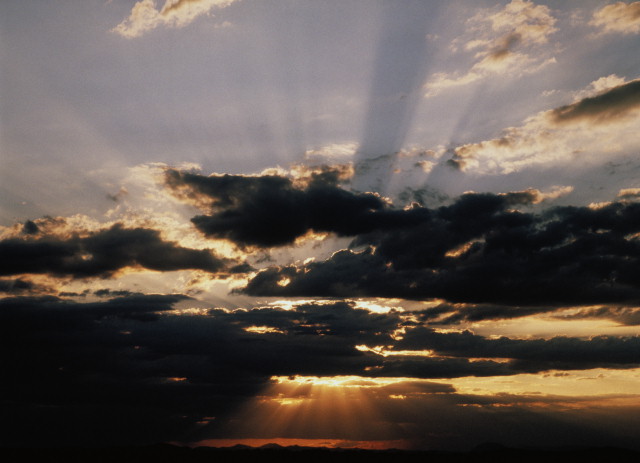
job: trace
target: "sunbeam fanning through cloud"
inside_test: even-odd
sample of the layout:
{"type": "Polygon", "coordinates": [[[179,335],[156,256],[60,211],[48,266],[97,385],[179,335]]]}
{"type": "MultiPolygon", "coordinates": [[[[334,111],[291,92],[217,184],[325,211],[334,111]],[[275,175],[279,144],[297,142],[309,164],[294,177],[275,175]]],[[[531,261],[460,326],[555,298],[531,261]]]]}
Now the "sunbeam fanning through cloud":
{"type": "Polygon", "coordinates": [[[309,0],[61,0],[54,2],[0,1],[2,60],[0,116],[0,339],[4,383],[1,449],[159,449],[205,455],[200,447],[266,447],[261,450],[308,456],[306,447],[326,447],[327,457],[350,456],[346,449],[368,449],[380,457],[390,450],[454,452],[561,451],[614,455],[640,452],[640,71],[638,59],[640,1],[462,0],[313,1],[309,0]]]}

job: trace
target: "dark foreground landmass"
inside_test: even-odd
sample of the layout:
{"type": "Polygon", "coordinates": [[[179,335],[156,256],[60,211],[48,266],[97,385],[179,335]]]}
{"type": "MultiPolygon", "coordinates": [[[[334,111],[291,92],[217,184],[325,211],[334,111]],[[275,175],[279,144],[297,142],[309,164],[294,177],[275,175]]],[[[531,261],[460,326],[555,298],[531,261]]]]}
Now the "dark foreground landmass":
{"type": "Polygon", "coordinates": [[[257,448],[240,446],[224,448],[201,447],[193,448],[162,444],[142,447],[86,448],[0,448],[0,460],[12,463],[112,463],[196,463],[259,462],[275,460],[279,463],[297,462],[302,463],[328,462],[333,463],[361,461],[369,463],[383,462],[404,463],[415,462],[428,463],[451,462],[490,462],[494,463],[509,462],[525,463],[530,462],[542,463],[553,462],[640,462],[640,452],[631,450],[607,447],[597,448],[566,448],[538,450],[508,448],[497,445],[486,445],[469,452],[378,450],[314,448],[306,447],[281,447],[273,445],[257,448]]]}

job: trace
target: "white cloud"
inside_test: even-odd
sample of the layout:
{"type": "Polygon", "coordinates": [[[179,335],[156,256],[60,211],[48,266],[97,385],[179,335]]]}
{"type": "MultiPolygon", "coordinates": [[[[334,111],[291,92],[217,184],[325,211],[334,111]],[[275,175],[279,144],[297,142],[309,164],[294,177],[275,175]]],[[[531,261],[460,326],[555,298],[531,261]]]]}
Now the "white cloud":
{"type": "Polygon", "coordinates": [[[496,74],[508,74],[518,76],[535,72],[550,64],[555,63],[555,58],[546,53],[543,47],[548,41],[549,35],[558,30],[554,27],[556,20],[551,14],[548,7],[523,0],[514,0],[499,11],[484,10],[468,20],[470,33],[453,41],[453,50],[457,52],[460,41],[465,44],[461,47],[467,52],[478,50],[474,56],[474,63],[466,73],[436,73],[425,85],[427,98],[433,96],[448,88],[465,85],[496,74]]]}
{"type": "Polygon", "coordinates": [[[574,93],[574,101],[595,96],[615,87],[619,86],[625,83],[625,79],[614,74],[600,78],[592,82],[584,89],[574,93]]]}
{"type": "Polygon", "coordinates": [[[350,142],[346,143],[335,143],[327,145],[314,149],[305,150],[305,159],[316,161],[316,160],[328,162],[333,162],[351,160],[359,145],[354,142],[350,142]]]}
{"type": "Polygon", "coordinates": [[[601,29],[602,34],[611,33],[634,34],[640,33],[640,2],[627,3],[621,2],[607,5],[593,13],[592,19],[588,24],[601,29]]]}
{"type": "Polygon", "coordinates": [[[167,0],[162,8],[158,10],[156,4],[155,0],[141,0],[135,4],[129,17],[111,30],[127,38],[134,38],[139,36],[148,31],[160,26],[175,27],[183,27],[190,23],[199,16],[210,13],[214,8],[222,9],[228,6],[238,0],[167,0]]]}
{"type": "Polygon", "coordinates": [[[620,190],[617,196],[622,199],[624,200],[635,201],[639,201],[640,199],[640,188],[626,188],[620,190]]]}
{"type": "MultiPolygon", "coordinates": [[[[634,103],[633,94],[628,91],[629,96],[625,100],[615,101],[613,95],[617,92],[629,90],[630,86],[622,88],[625,83],[612,87],[608,85],[621,82],[617,76],[609,76],[595,81],[579,93],[587,98],[570,105],[538,113],[525,120],[522,126],[505,128],[501,137],[474,143],[466,144],[455,148],[452,162],[462,170],[478,174],[507,174],[520,171],[533,166],[548,168],[579,161],[583,164],[590,161],[601,161],[603,155],[612,156],[640,146],[640,131],[638,131],[638,117],[640,117],[640,104],[634,103]],[[599,99],[592,97],[597,88],[597,95],[606,95],[599,99]]],[[[637,87],[636,81],[626,82],[637,87]]]]}

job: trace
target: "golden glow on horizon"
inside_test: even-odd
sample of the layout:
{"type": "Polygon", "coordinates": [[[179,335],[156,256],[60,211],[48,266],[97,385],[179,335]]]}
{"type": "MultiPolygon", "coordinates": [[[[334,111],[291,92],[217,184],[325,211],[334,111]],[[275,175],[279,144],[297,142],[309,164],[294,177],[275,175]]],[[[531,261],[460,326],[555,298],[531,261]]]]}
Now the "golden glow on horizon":
{"type": "Polygon", "coordinates": [[[500,409],[527,410],[534,413],[585,413],[591,415],[601,410],[633,410],[640,407],[640,396],[637,391],[640,369],[626,370],[597,369],[577,372],[558,371],[541,374],[528,374],[500,377],[472,377],[441,380],[426,380],[411,378],[372,378],[356,376],[319,377],[315,376],[272,376],[270,386],[249,402],[234,416],[227,434],[236,438],[203,440],[193,444],[222,447],[240,444],[258,447],[266,444],[338,447],[383,448],[410,448],[411,439],[403,440],[404,432],[398,428],[393,416],[398,413],[413,413],[417,410],[432,410],[437,418],[444,408],[454,407],[460,410],[469,410],[463,416],[476,417],[474,409],[487,411],[500,409]]]}
{"type": "Polygon", "coordinates": [[[187,381],[187,378],[185,377],[168,377],[164,379],[169,382],[183,382],[187,381]]]}
{"type": "Polygon", "coordinates": [[[282,445],[297,445],[339,447],[380,448],[407,448],[409,442],[389,439],[398,433],[392,430],[393,425],[382,418],[376,399],[379,393],[386,398],[392,395],[399,396],[395,389],[387,391],[383,389],[407,381],[407,378],[368,378],[357,376],[318,377],[314,376],[273,376],[269,386],[260,394],[251,400],[235,415],[228,435],[241,436],[235,439],[215,439],[200,441],[196,445],[229,446],[240,444],[258,446],[270,443],[282,445]]]}
{"type": "Polygon", "coordinates": [[[458,393],[464,394],[481,395],[508,394],[545,394],[569,397],[580,396],[591,396],[598,397],[608,395],[634,395],[636,402],[640,405],[640,398],[638,388],[640,381],[640,368],[624,370],[601,369],[569,371],[552,371],[536,374],[523,374],[500,377],[468,377],[448,379],[441,382],[453,385],[458,393]]]}
{"type": "Polygon", "coordinates": [[[406,388],[405,392],[393,392],[397,395],[404,395],[412,389],[407,385],[426,384],[452,385],[457,393],[476,395],[513,394],[530,394],[551,395],[571,397],[576,396],[590,396],[597,397],[619,395],[634,395],[640,402],[639,392],[637,386],[640,382],[640,368],[621,370],[598,368],[599,369],[568,371],[555,370],[536,374],[520,374],[508,376],[473,377],[474,376],[446,379],[422,379],[402,377],[372,377],[350,376],[319,377],[311,376],[275,376],[270,379],[276,385],[284,386],[307,387],[356,388],[373,389],[394,386],[394,390],[406,388]]]}
{"type": "Polygon", "coordinates": [[[285,447],[289,446],[316,447],[355,449],[382,450],[387,449],[410,449],[412,446],[409,440],[395,439],[397,440],[362,440],[328,439],[296,438],[286,438],[279,437],[275,438],[245,438],[209,439],[197,442],[192,446],[231,447],[238,445],[244,445],[252,447],[259,447],[271,444],[276,444],[285,447]]]}
{"type": "Polygon", "coordinates": [[[558,336],[580,337],[589,338],[595,334],[600,335],[631,336],[640,334],[640,328],[636,325],[623,325],[607,318],[585,318],[581,319],[563,318],[562,317],[586,308],[571,308],[564,311],[555,311],[551,314],[540,314],[527,317],[521,317],[512,319],[492,320],[471,323],[463,327],[467,329],[471,329],[475,334],[487,337],[496,336],[506,336],[512,339],[551,338],[558,336]]]}

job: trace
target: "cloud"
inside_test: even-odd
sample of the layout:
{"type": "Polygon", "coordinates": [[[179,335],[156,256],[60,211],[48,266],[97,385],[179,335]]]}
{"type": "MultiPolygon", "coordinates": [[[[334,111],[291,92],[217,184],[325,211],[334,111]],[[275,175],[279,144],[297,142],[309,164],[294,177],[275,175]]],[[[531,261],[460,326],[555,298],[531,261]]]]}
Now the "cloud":
{"type": "Polygon", "coordinates": [[[71,236],[40,235],[36,238],[8,238],[0,241],[0,253],[3,257],[0,271],[0,275],[37,274],[50,274],[56,276],[71,276],[77,278],[100,277],[110,277],[120,270],[127,268],[140,268],[159,271],[168,271],[184,269],[198,269],[213,273],[225,271],[228,267],[240,263],[230,260],[217,257],[209,250],[198,250],[181,247],[175,243],[164,241],[157,230],[142,228],[126,228],[117,223],[109,228],[81,233],[79,230],[71,236]]]}
{"type": "Polygon", "coordinates": [[[3,424],[12,422],[11,431],[2,435],[0,442],[24,445],[37,441],[41,445],[101,445],[154,443],[158,441],[194,440],[211,429],[201,423],[222,419],[242,402],[258,393],[268,385],[270,376],[295,374],[314,375],[348,374],[378,363],[378,359],[358,351],[353,346],[354,341],[376,343],[390,339],[386,333],[397,324],[393,315],[372,315],[366,310],[354,310],[343,304],[301,307],[295,311],[276,310],[230,312],[213,309],[209,314],[191,315],[172,311],[174,304],[188,300],[180,295],[136,295],[89,303],[77,303],[52,297],[0,299],[1,354],[4,372],[11,380],[4,392],[3,424]],[[287,334],[258,334],[245,329],[257,324],[283,327],[287,334]]]}
{"type": "Polygon", "coordinates": [[[640,107],[640,80],[635,80],[612,88],[596,96],[585,98],[575,103],[557,108],[551,111],[551,117],[554,123],[564,123],[585,120],[595,123],[608,123],[619,118],[623,118],[640,107]]]}
{"type": "Polygon", "coordinates": [[[30,281],[19,278],[17,279],[0,279],[0,292],[7,293],[17,293],[30,292],[34,291],[39,287],[30,281]]]}
{"type": "Polygon", "coordinates": [[[640,2],[625,3],[620,1],[613,4],[609,4],[594,12],[591,20],[589,24],[600,29],[602,34],[612,33],[633,34],[640,33],[640,2]]]}
{"type": "Polygon", "coordinates": [[[209,14],[211,10],[225,8],[238,0],[167,0],[164,5],[160,10],[157,9],[155,0],[143,0],[136,3],[133,8],[129,17],[116,26],[111,30],[126,38],[133,38],[138,37],[147,32],[161,26],[172,27],[184,27],[200,16],[209,14]]]}
{"type": "Polygon", "coordinates": [[[466,322],[476,322],[488,320],[502,320],[522,317],[556,311],[557,307],[545,305],[535,306],[527,306],[488,304],[462,304],[441,303],[435,306],[420,311],[419,318],[431,325],[451,325],[466,322]]]}
{"type": "Polygon", "coordinates": [[[542,46],[548,42],[549,36],[557,30],[554,26],[556,21],[547,6],[535,4],[529,1],[514,0],[502,9],[496,12],[484,10],[468,20],[470,33],[454,41],[454,51],[458,50],[459,43],[466,52],[477,50],[474,55],[474,63],[465,74],[451,73],[436,73],[425,85],[427,98],[433,96],[446,89],[469,84],[496,74],[509,74],[518,76],[536,72],[550,64],[555,63],[555,58],[548,55],[542,46]]]}
{"type": "Polygon", "coordinates": [[[590,83],[586,88],[574,93],[574,100],[576,102],[585,98],[597,96],[609,90],[627,83],[625,79],[615,74],[610,74],[610,75],[602,77],[590,83]]]}
{"type": "Polygon", "coordinates": [[[571,320],[578,319],[582,320],[587,319],[607,319],[623,325],[631,326],[640,325],[640,308],[636,307],[606,307],[589,308],[576,311],[570,314],[561,314],[557,315],[557,319],[571,320]]]}
{"type": "Polygon", "coordinates": [[[627,188],[619,191],[618,196],[621,200],[640,200],[640,188],[627,188]]]}
{"type": "Polygon", "coordinates": [[[319,161],[332,164],[338,161],[343,162],[352,160],[358,148],[358,144],[354,142],[349,142],[345,143],[335,143],[323,146],[313,149],[309,149],[305,151],[305,160],[312,161],[319,161]]]}
{"type": "MultiPolygon", "coordinates": [[[[305,400],[314,398],[309,386],[290,389],[275,387],[273,377],[360,376],[351,386],[364,386],[362,393],[370,392],[391,425],[412,419],[413,414],[402,408],[399,397],[413,407],[444,400],[450,405],[442,409],[450,416],[452,404],[515,405],[534,400],[526,396],[468,396],[456,393],[450,385],[412,380],[377,386],[374,377],[451,378],[473,376],[517,375],[525,371],[543,371],[561,365],[572,370],[597,365],[625,369],[638,362],[638,337],[620,338],[595,337],[589,340],[562,338],[521,340],[504,338],[490,339],[470,333],[441,333],[417,324],[410,312],[373,313],[350,301],[295,304],[287,310],[275,306],[233,310],[214,309],[191,312],[176,307],[187,307],[191,300],[183,295],[130,294],[92,302],[75,302],[55,297],[15,297],[0,299],[0,359],[8,381],[4,393],[3,424],[11,423],[0,439],[2,444],[27,445],[35,441],[42,445],[143,445],[160,441],[189,442],[231,433],[235,423],[243,422],[241,405],[253,399],[282,406],[274,400],[292,397],[305,400]],[[384,355],[357,349],[356,345],[384,346],[387,351],[432,348],[432,356],[384,355]],[[395,331],[405,326],[404,340],[394,337],[395,331]]],[[[554,403],[554,398],[537,396],[536,401],[554,403]]],[[[250,414],[255,418],[258,409],[252,408],[250,414]]]]}
{"type": "Polygon", "coordinates": [[[511,367],[517,370],[532,371],[555,369],[566,370],[605,367],[614,365],[632,368],[640,365],[640,336],[625,337],[595,336],[587,340],[560,336],[547,339],[512,339],[505,337],[490,339],[465,331],[458,333],[440,333],[429,328],[420,327],[407,331],[403,339],[397,342],[394,348],[401,350],[433,350],[436,355],[470,358],[513,359],[511,367]]]}
{"type": "Polygon", "coordinates": [[[352,243],[353,249],[341,250],[324,261],[264,269],[253,277],[242,291],[251,295],[318,297],[395,297],[418,300],[440,298],[450,302],[481,303],[520,306],[554,306],[606,304],[637,304],[640,300],[640,288],[634,276],[638,272],[640,202],[610,202],[598,208],[584,207],[556,207],[539,213],[518,211],[516,207],[532,205],[536,199],[534,192],[525,191],[501,195],[472,193],[463,195],[451,205],[433,209],[419,207],[397,212],[405,225],[387,229],[381,228],[356,237],[352,243]]]}
{"type": "Polygon", "coordinates": [[[637,118],[640,111],[640,79],[609,87],[605,84],[619,81],[610,79],[605,82],[600,79],[590,85],[590,89],[606,88],[597,94],[585,97],[573,103],[539,113],[525,120],[523,126],[506,128],[501,137],[460,146],[454,149],[450,164],[459,169],[479,174],[507,174],[535,166],[546,168],[572,164],[578,157],[584,161],[601,159],[603,153],[621,153],[640,144],[640,137],[637,130],[637,118]]]}
{"type": "Polygon", "coordinates": [[[24,223],[22,230],[23,233],[27,235],[33,235],[37,234],[40,230],[36,223],[30,220],[29,220],[24,223]]]}
{"type": "MultiPolygon", "coordinates": [[[[15,322],[24,318],[33,317],[40,324],[46,323],[63,326],[65,318],[74,319],[79,322],[100,320],[108,317],[112,317],[144,321],[155,320],[158,314],[173,309],[173,304],[190,298],[183,295],[157,295],[129,294],[127,295],[113,298],[105,302],[78,303],[52,296],[29,297],[31,296],[0,299],[0,306],[4,312],[4,316],[15,322]]],[[[70,330],[75,329],[72,324],[65,329],[70,330]]],[[[44,329],[53,329],[53,327],[46,328],[42,325],[44,329]]]]}
{"type": "Polygon", "coordinates": [[[341,170],[329,169],[310,173],[310,177],[295,180],[281,175],[246,176],[242,175],[217,175],[205,176],[170,169],[166,171],[166,183],[178,196],[210,210],[208,214],[193,217],[192,221],[197,228],[208,237],[230,240],[240,246],[269,247],[287,245],[311,231],[318,232],[332,232],[342,236],[351,236],[375,229],[401,226],[404,222],[418,220],[412,215],[389,209],[383,199],[372,193],[354,193],[337,186],[341,170]]]}

